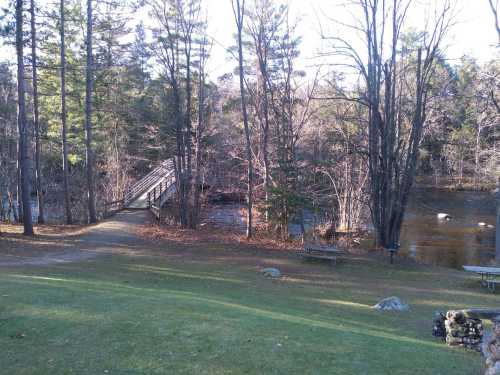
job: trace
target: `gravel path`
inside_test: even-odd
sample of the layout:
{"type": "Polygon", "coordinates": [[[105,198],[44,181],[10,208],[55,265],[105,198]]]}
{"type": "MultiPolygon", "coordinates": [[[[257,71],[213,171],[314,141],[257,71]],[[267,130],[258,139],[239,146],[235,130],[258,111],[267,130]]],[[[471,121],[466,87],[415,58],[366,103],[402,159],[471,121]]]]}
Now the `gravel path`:
{"type": "MultiPolygon", "coordinates": [[[[0,266],[23,266],[28,265],[41,266],[73,262],[91,259],[101,255],[117,253],[124,254],[128,254],[140,252],[144,247],[144,239],[137,236],[136,233],[139,225],[148,222],[151,218],[148,210],[127,210],[118,213],[114,216],[96,225],[91,227],[83,234],[79,236],[59,238],[56,236],[52,239],[48,240],[49,249],[46,251],[28,251],[24,253],[20,251],[15,255],[0,255],[0,266]]],[[[48,244],[44,244],[46,248],[48,244]]]]}

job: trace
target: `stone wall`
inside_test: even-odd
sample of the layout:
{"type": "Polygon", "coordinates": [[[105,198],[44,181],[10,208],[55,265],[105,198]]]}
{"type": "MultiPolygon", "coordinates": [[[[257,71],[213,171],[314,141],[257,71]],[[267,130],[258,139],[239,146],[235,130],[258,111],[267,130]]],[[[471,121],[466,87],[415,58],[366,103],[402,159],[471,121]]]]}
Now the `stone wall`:
{"type": "Polygon", "coordinates": [[[486,358],[484,375],[500,375],[500,316],[497,317],[492,319],[493,325],[492,331],[488,338],[485,338],[483,346],[483,353],[486,358]]]}
{"type": "Polygon", "coordinates": [[[449,346],[460,346],[479,351],[481,350],[481,346],[483,334],[483,325],[480,318],[467,316],[462,310],[450,310],[445,314],[439,312],[434,319],[433,336],[442,338],[449,346]]]}

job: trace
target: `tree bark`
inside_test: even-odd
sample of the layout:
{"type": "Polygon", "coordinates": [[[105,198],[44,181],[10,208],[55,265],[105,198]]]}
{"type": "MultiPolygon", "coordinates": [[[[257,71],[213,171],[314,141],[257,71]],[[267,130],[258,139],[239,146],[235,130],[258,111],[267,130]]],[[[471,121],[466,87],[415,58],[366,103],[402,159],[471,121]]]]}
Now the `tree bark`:
{"type": "Polygon", "coordinates": [[[66,95],[66,88],[65,81],[66,69],[65,46],[65,27],[64,0],[60,0],[60,39],[61,43],[60,52],[60,61],[61,65],[60,72],[61,100],[61,115],[62,149],[63,173],[63,184],[65,208],[66,224],[70,225],[73,221],[72,218],[70,202],[69,177],[68,152],[67,141],[67,124],[66,95]]]}
{"type": "Polygon", "coordinates": [[[495,248],[496,259],[497,263],[500,263],[500,178],[499,176],[498,183],[498,189],[496,195],[496,250],[495,248]]]}
{"type": "MultiPolygon", "coordinates": [[[[17,154],[16,177],[17,182],[16,187],[16,193],[17,209],[14,211],[17,211],[17,218],[16,222],[23,223],[23,210],[22,191],[21,168],[21,142],[18,142],[17,147],[17,154]]],[[[18,126],[18,139],[22,138],[21,137],[20,129],[18,126]]]]}
{"type": "Polygon", "coordinates": [[[88,205],[89,223],[96,223],[97,221],[95,205],[95,195],[93,173],[93,161],[92,138],[92,101],[93,79],[93,55],[92,48],[93,28],[92,5],[92,0],[87,0],[87,26],[86,47],[87,51],[86,62],[86,89],[85,112],[85,128],[86,160],[86,168],[88,197],[88,205]]]}
{"type": "Polygon", "coordinates": [[[33,118],[35,134],[35,163],[36,185],[38,204],[38,223],[40,224],[45,222],[44,207],[43,184],[43,179],[41,169],[41,135],[39,119],[39,105],[38,88],[37,65],[37,44],[36,33],[35,0],[31,0],[30,8],[31,18],[31,37],[32,59],[32,75],[33,97],[33,118]]]}
{"type": "Polygon", "coordinates": [[[204,108],[205,94],[205,74],[206,52],[206,38],[204,37],[200,44],[199,69],[198,109],[198,123],[196,131],[195,169],[194,203],[193,206],[193,226],[195,227],[199,224],[201,207],[200,206],[200,190],[202,187],[201,175],[202,161],[203,146],[202,142],[206,119],[204,115],[205,106],[204,108]]]}
{"type": "Polygon", "coordinates": [[[191,34],[187,32],[185,46],[186,70],[186,99],[185,122],[185,139],[186,167],[184,179],[185,183],[184,189],[186,208],[188,211],[187,219],[188,219],[187,225],[192,229],[196,227],[193,221],[193,214],[190,199],[190,195],[192,180],[192,137],[191,133],[192,125],[192,95],[191,72],[191,34]]]}
{"type": "Polygon", "coordinates": [[[16,39],[18,96],[18,115],[17,117],[19,133],[19,152],[21,183],[21,193],[22,197],[24,234],[30,236],[34,234],[32,222],[32,216],[30,200],[30,185],[28,159],[27,121],[26,116],[25,93],[24,58],[23,23],[23,0],[16,0],[16,39]]]}

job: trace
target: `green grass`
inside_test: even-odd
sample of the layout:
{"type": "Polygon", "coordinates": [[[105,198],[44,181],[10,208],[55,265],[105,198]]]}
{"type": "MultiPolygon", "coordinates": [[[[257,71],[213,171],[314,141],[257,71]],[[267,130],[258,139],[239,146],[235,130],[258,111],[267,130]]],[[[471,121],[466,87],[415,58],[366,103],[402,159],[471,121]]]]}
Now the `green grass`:
{"type": "Polygon", "coordinates": [[[121,255],[101,257],[91,261],[46,267],[0,268],[0,372],[6,374],[371,374],[477,374],[482,362],[479,354],[460,348],[451,348],[430,336],[433,311],[472,306],[498,306],[499,298],[485,292],[458,272],[438,268],[404,265],[391,266],[380,261],[365,259],[350,259],[334,268],[321,264],[305,264],[287,256],[272,254],[269,262],[283,268],[287,277],[279,281],[264,278],[257,272],[261,264],[241,251],[233,252],[220,246],[211,245],[198,260],[192,251],[183,258],[169,256],[169,247],[164,255],[134,257],[121,255]],[[404,313],[381,313],[370,308],[378,299],[396,294],[410,303],[411,311],[404,313]]]}

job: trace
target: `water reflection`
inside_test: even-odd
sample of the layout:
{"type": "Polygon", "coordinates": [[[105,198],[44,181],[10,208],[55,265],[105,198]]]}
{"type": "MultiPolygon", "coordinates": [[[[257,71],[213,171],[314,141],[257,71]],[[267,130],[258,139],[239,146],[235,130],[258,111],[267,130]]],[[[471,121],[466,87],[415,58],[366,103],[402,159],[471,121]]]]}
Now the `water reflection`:
{"type": "MultiPolygon", "coordinates": [[[[52,203],[52,204],[46,202],[44,207],[45,223],[50,224],[60,224],[64,222],[64,213],[62,208],[60,205],[52,203]]],[[[32,218],[33,224],[38,222],[39,209],[38,208],[38,202],[36,197],[31,197],[30,201],[31,205],[32,218]]],[[[6,199],[3,204],[5,209],[5,219],[11,222],[15,222],[15,217],[13,211],[8,212],[8,202],[6,199]]],[[[15,211],[18,212],[17,202],[14,202],[13,210],[17,210],[15,211]]]]}
{"type": "Polygon", "coordinates": [[[441,265],[460,269],[464,264],[479,265],[487,265],[494,263],[494,244],[495,228],[478,227],[478,222],[495,225],[495,202],[493,194],[485,192],[454,192],[435,189],[425,189],[415,188],[405,218],[401,239],[401,255],[405,255],[423,263],[441,265]],[[439,212],[447,213],[452,216],[452,220],[441,220],[436,217],[439,212]]]}

